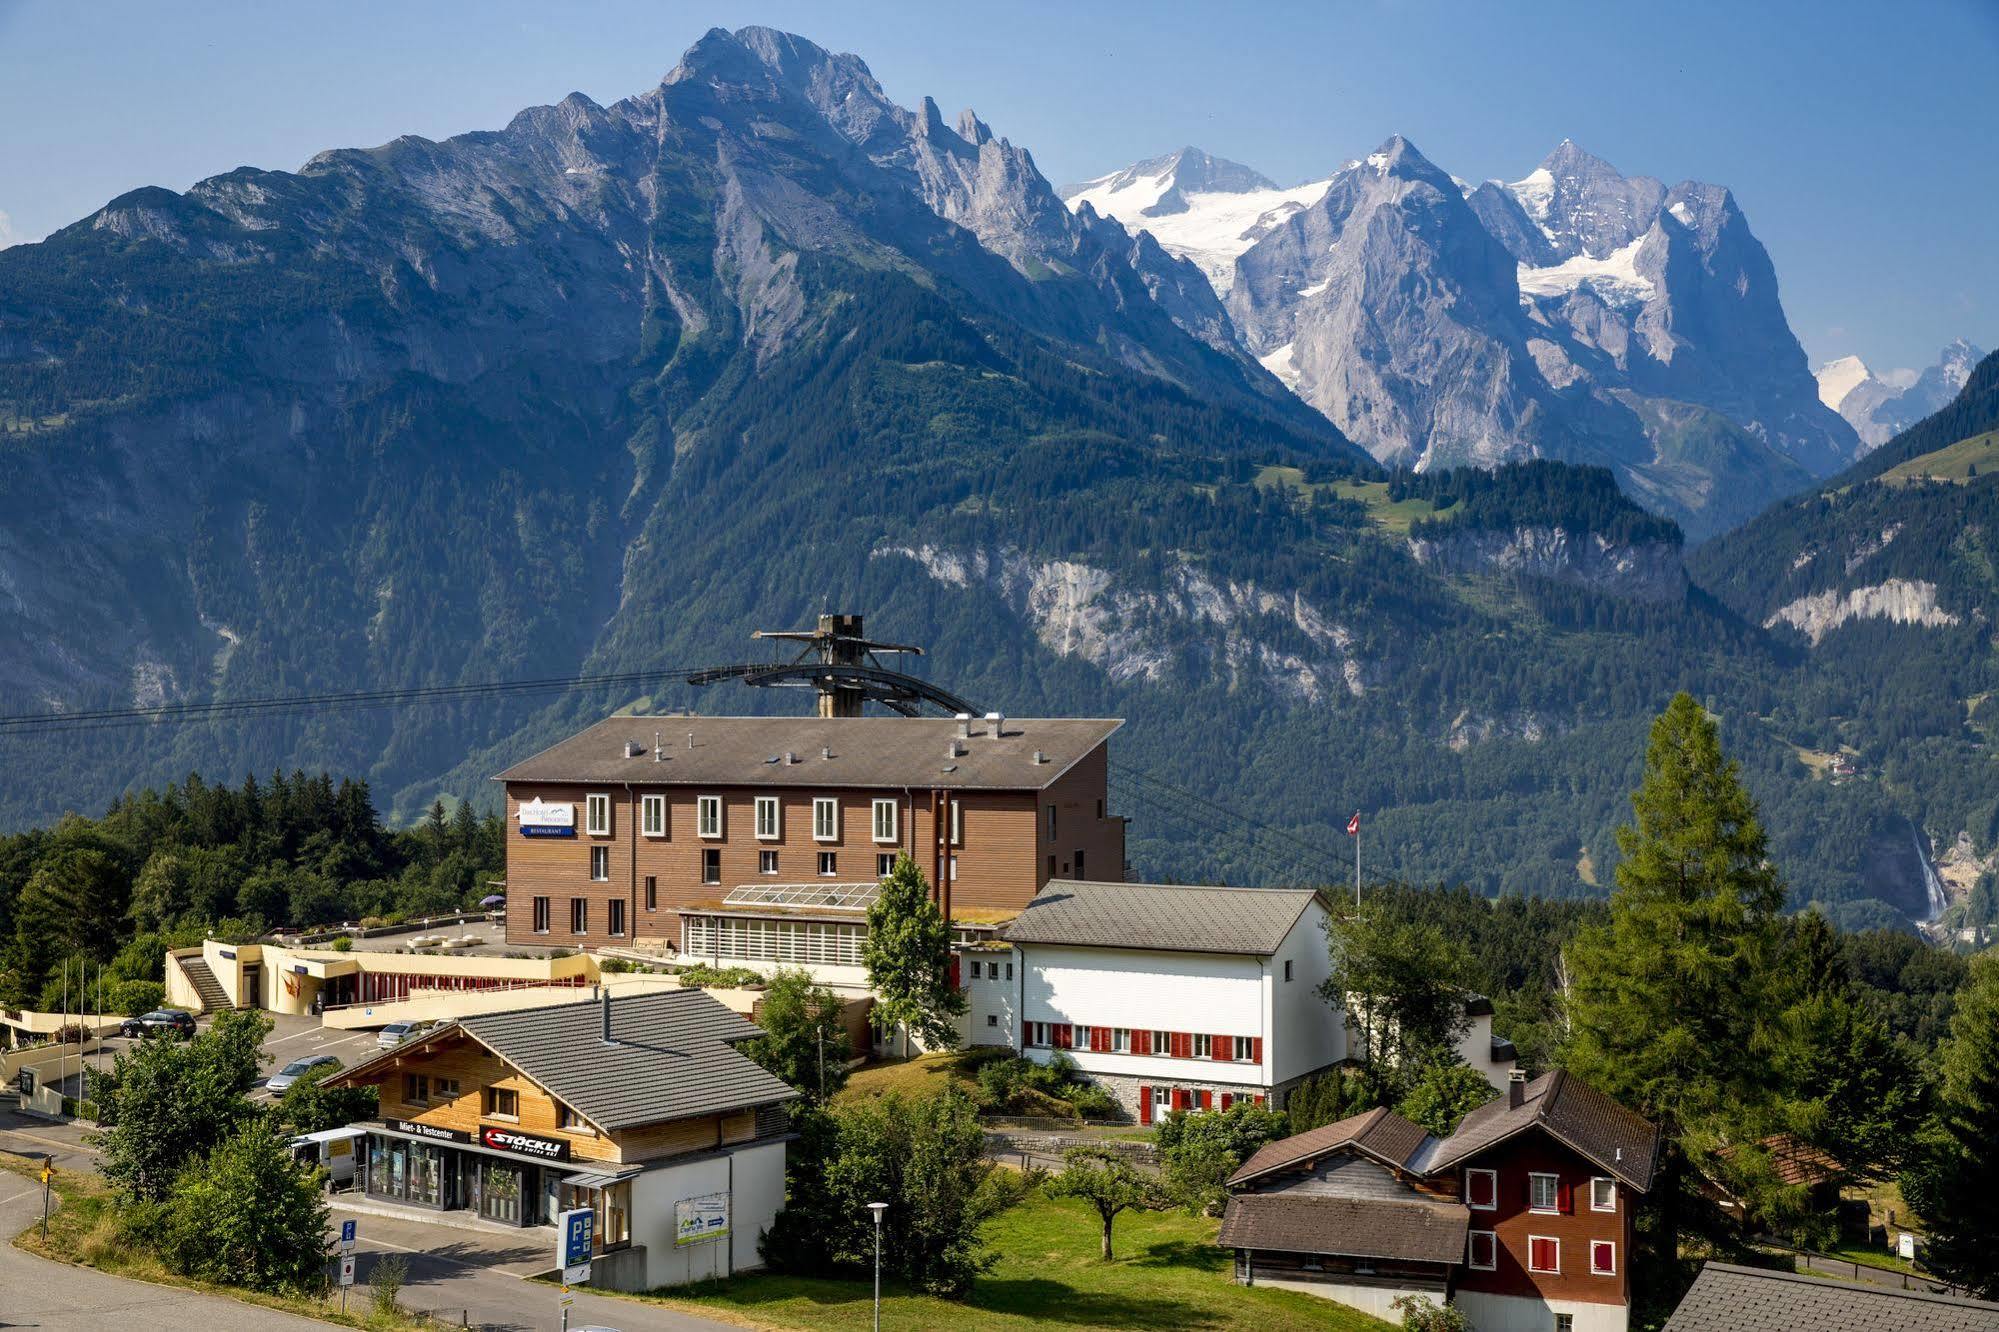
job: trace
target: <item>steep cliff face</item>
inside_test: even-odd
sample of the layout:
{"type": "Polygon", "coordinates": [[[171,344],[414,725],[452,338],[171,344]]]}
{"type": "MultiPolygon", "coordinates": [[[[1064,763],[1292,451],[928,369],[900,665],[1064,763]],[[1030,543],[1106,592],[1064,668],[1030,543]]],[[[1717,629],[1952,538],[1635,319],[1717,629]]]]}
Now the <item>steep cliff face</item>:
{"type": "Polygon", "coordinates": [[[1471,530],[1410,539],[1411,551],[1420,563],[1452,572],[1522,575],[1594,589],[1613,596],[1663,602],[1685,595],[1687,585],[1678,542],[1620,543],[1600,534],[1543,527],[1520,527],[1509,531],[1471,530]]]}

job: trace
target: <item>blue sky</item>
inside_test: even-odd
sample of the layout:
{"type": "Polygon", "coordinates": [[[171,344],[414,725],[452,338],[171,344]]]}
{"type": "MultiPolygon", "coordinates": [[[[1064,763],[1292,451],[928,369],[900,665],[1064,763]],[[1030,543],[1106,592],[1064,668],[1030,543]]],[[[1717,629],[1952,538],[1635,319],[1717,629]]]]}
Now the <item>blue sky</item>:
{"type": "Polygon", "coordinates": [[[338,5],[0,0],[0,229],[32,240],[142,183],[178,188],[242,164],[289,170],[320,149],[502,126],[516,110],[579,90],[604,103],[652,85],[707,27],[763,22],[863,56],[890,94],[906,104],[929,92],[950,115],[968,104],[1061,184],[1191,142],[1288,182],[1314,177],[1400,131],[1444,168],[1468,179],[1521,177],[1565,135],[1629,172],[1728,184],[1776,261],[1788,314],[1814,362],[1856,351],[1878,370],[1927,364],[1952,336],[1999,345],[1999,102],[1999,3],[1989,0],[1616,4],[1539,0],[1342,0],[1268,5],[1012,1],[1003,4],[593,3],[342,0],[338,5]]]}

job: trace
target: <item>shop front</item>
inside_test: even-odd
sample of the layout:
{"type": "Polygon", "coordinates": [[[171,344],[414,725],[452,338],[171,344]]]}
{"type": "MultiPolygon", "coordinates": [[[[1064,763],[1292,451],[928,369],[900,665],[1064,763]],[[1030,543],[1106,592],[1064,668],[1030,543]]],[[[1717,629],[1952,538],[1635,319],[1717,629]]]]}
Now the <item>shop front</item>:
{"type": "Polygon", "coordinates": [[[440,1211],[468,1211],[492,1222],[523,1227],[553,1224],[568,1195],[569,1143],[492,1126],[471,1133],[394,1118],[369,1129],[369,1144],[363,1189],[369,1197],[440,1211]]]}

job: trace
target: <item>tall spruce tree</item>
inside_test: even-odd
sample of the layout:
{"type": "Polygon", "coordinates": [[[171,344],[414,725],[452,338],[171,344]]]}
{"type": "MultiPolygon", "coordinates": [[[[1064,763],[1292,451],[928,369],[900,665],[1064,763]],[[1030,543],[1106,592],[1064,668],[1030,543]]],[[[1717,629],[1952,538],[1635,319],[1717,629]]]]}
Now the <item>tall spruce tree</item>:
{"type": "Polygon", "coordinates": [[[1973,962],[1969,981],[1960,993],[1941,1058],[1942,1075],[1933,1122],[1923,1134],[1916,1161],[1902,1180],[1905,1198],[1928,1226],[1927,1265],[1933,1270],[1990,1298],[1999,1298],[1999,1153],[1992,1144],[1999,1141],[1999,953],[1987,953],[1973,962]]]}
{"type": "Polygon", "coordinates": [[[864,958],[875,999],[871,1020],[885,1035],[900,1026],[932,1048],[948,1050],[959,1043],[956,1019],[967,1009],[966,995],[952,983],[949,927],[933,899],[928,881],[912,857],[899,856],[868,912],[868,935],[864,945],[864,958]]]}
{"type": "Polygon", "coordinates": [[[1654,1191],[1657,1258],[1675,1261],[1682,1227],[1697,1218],[1716,1219],[1694,1188],[1699,1167],[1712,1167],[1719,1146],[1744,1139],[1775,1099],[1764,1016],[1769,1012],[1785,889],[1770,861],[1756,807],[1720,744],[1716,724],[1685,692],[1677,694],[1651,729],[1642,784],[1632,798],[1634,822],[1617,830],[1621,853],[1608,924],[1584,928],[1571,948],[1570,1038],[1562,1059],[1567,1069],[1660,1125],[1663,1149],[1654,1191]]]}

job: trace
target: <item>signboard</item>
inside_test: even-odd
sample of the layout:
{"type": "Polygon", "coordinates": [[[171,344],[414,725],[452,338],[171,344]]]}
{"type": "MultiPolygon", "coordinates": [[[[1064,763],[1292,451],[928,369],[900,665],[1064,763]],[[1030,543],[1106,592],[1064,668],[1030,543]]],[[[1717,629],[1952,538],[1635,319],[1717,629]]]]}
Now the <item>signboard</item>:
{"type": "Polygon", "coordinates": [[[562,1269],[562,1279],[565,1284],[585,1282],[590,1277],[594,1232],[594,1211],[589,1208],[578,1208],[561,1212],[557,1220],[557,1263],[562,1269]]]}
{"type": "Polygon", "coordinates": [[[390,1129],[413,1136],[435,1140],[469,1144],[474,1140],[469,1133],[403,1119],[389,1119],[385,1121],[390,1129]]]}
{"type": "Polygon", "coordinates": [[[480,1130],[479,1144],[490,1149],[542,1161],[567,1161],[570,1157],[570,1145],[565,1141],[547,1138],[498,1127],[485,1127],[480,1130]]]}
{"type": "Polygon", "coordinates": [[[357,1232],[357,1222],[352,1219],[343,1220],[341,1225],[340,1242],[343,1250],[351,1249],[356,1242],[357,1232]]]}
{"type": "Polygon", "coordinates": [[[17,1070],[17,1087],[20,1095],[24,1098],[33,1096],[36,1090],[36,1075],[34,1070],[26,1067],[17,1070]]]}
{"type": "Polygon", "coordinates": [[[726,1238],[729,1233],[729,1197],[725,1193],[681,1200],[675,1203],[676,1247],[726,1238]]]}
{"type": "Polygon", "coordinates": [[[532,837],[575,837],[575,811],[573,803],[545,803],[537,797],[518,806],[516,817],[522,835],[532,837]]]}
{"type": "Polygon", "coordinates": [[[1917,1242],[1914,1233],[1904,1231],[1898,1235],[1898,1255],[1901,1259],[1913,1262],[1916,1257],[1917,1242]]]}
{"type": "Polygon", "coordinates": [[[356,1258],[352,1253],[343,1253],[340,1258],[338,1285],[349,1288],[355,1284],[356,1258]]]}

